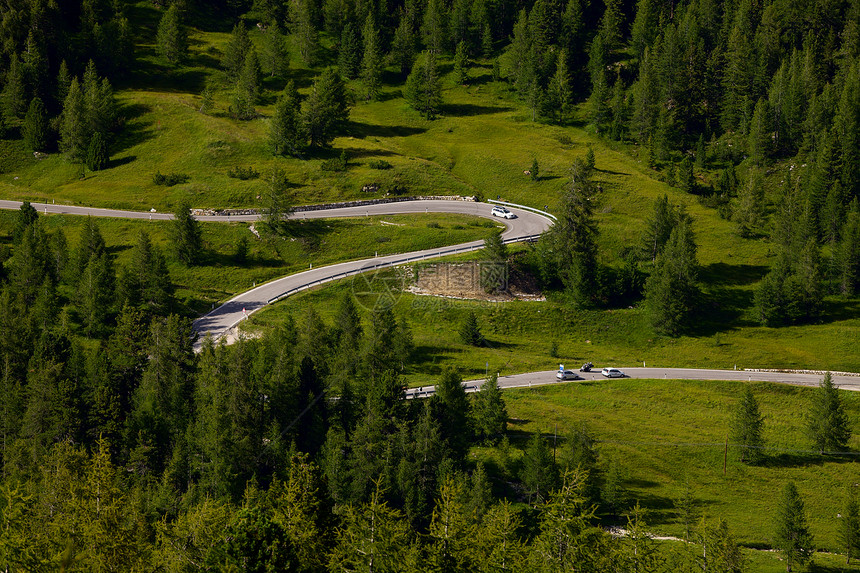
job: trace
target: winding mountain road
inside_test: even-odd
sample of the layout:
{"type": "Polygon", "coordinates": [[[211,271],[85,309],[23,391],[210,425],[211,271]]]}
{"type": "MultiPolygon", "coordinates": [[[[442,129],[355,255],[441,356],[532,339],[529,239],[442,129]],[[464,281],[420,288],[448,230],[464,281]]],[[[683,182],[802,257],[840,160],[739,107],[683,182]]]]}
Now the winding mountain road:
{"type": "MultiPolygon", "coordinates": [[[[445,247],[347,262],[315,268],[268,282],[238,295],[194,321],[193,327],[199,335],[198,348],[207,333],[216,339],[226,335],[241,321],[264,306],[284,297],[333,280],[375,271],[411,261],[423,260],[483,248],[483,241],[479,240],[445,247]]],[[[378,204],[313,210],[293,213],[291,219],[307,219],[424,213],[444,213],[472,215],[494,219],[505,224],[507,228],[502,235],[504,242],[509,243],[536,238],[550,227],[552,220],[544,215],[513,207],[508,207],[517,217],[513,219],[502,219],[491,216],[492,204],[454,200],[416,200],[378,204]]],[[[30,203],[39,213],[154,220],[172,220],[174,215],[167,213],[130,211],[38,203],[30,203]]],[[[260,215],[211,215],[195,217],[201,221],[233,222],[258,220],[260,215]]],[[[1,209],[20,209],[21,201],[0,201],[1,209]]],[[[381,288],[364,280],[367,289],[381,288]]],[[[380,295],[385,296],[383,283],[380,295]]]]}
{"type": "MultiPolygon", "coordinates": [[[[274,301],[289,295],[329,281],[349,276],[354,276],[410,261],[425,259],[483,248],[482,240],[452,246],[341,263],[313,269],[271,281],[238,295],[195,321],[194,328],[202,336],[209,334],[216,338],[223,336],[247,316],[274,301]]],[[[445,200],[418,200],[364,206],[314,210],[294,213],[290,218],[303,219],[420,213],[451,213],[481,216],[500,221],[507,227],[502,236],[505,242],[513,242],[535,238],[548,229],[552,223],[548,217],[522,209],[509,207],[518,217],[510,220],[497,219],[491,215],[491,205],[476,202],[445,200]]],[[[676,368],[635,368],[624,368],[625,373],[632,378],[687,380],[715,380],[764,381],[816,387],[823,375],[819,373],[758,372],[740,370],[719,370],[676,368]]],[[[31,203],[39,213],[154,220],[172,220],[174,215],[167,213],[129,211],[37,203],[31,203]]],[[[563,383],[556,379],[556,370],[502,376],[497,381],[502,388],[518,388],[563,383]]],[[[860,391],[860,375],[833,374],[834,383],[842,389],[860,391]]],[[[213,215],[195,217],[202,221],[233,222],[258,220],[260,215],[213,215]]],[[[580,374],[582,380],[568,382],[573,393],[577,383],[599,383],[603,378],[597,368],[593,372],[580,374]]],[[[408,389],[407,396],[411,398],[431,395],[435,389],[431,386],[408,389]]],[[[22,202],[0,200],[0,209],[19,209],[22,202]]],[[[471,380],[463,383],[468,391],[477,391],[484,380],[471,380]]]]}

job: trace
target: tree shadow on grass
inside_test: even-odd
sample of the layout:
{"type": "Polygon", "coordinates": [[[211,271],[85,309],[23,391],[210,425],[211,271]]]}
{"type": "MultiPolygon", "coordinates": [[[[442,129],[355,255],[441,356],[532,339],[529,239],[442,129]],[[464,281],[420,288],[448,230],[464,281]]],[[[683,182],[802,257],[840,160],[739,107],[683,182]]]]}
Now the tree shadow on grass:
{"type": "Polygon", "coordinates": [[[108,162],[107,169],[117,168],[131,163],[138,159],[136,155],[130,155],[123,157],[109,160],[108,162]]]}
{"type": "Polygon", "coordinates": [[[717,262],[706,265],[700,267],[699,275],[702,280],[710,284],[738,286],[752,284],[760,281],[768,271],[769,267],[762,265],[757,265],[741,264],[733,265],[721,262],[717,262]]]}
{"type": "Polygon", "coordinates": [[[350,121],[347,128],[348,133],[353,136],[360,139],[368,137],[405,137],[422,134],[426,132],[427,128],[406,126],[392,126],[376,125],[353,121],[350,121]]]}
{"type": "Polygon", "coordinates": [[[442,115],[453,117],[462,117],[483,115],[487,115],[512,111],[513,108],[506,106],[487,106],[471,104],[443,104],[441,108],[442,115]]]}
{"type": "Polygon", "coordinates": [[[249,268],[253,267],[272,268],[276,268],[283,267],[283,262],[279,259],[269,257],[253,256],[249,255],[247,261],[243,264],[238,263],[233,254],[229,254],[214,252],[210,250],[206,250],[202,255],[198,266],[203,267],[236,267],[249,268]]]}
{"type": "Polygon", "coordinates": [[[853,463],[857,460],[856,452],[847,452],[843,455],[826,455],[810,452],[783,452],[773,455],[765,455],[762,460],[754,465],[767,468],[799,468],[818,467],[822,466],[826,463],[853,463]]]}
{"type": "MultiPolygon", "coordinates": [[[[152,123],[142,117],[152,109],[148,106],[143,104],[135,103],[120,108],[120,115],[125,118],[126,122],[123,129],[118,133],[111,147],[111,151],[114,155],[144,142],[154,137],[152,130],[149,129],[152,123]]],[[[110,167],[116,166],[111,163],[110,167]]]]}

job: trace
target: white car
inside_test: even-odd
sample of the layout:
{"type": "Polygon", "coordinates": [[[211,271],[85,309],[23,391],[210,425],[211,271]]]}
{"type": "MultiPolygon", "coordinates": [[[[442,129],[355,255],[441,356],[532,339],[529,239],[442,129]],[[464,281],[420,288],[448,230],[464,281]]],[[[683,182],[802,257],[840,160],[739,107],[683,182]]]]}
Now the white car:
{"type": "Polygon", "coordinates": [[[559,370],[556,374],[557,379],[564,381],[565,380],[575,380],[579,378],[578,374],[571,370],[559,370]]]}
{"type": "Polygon", "coordinates": [[[505,207],[497,206],[492,208],[491,215],[508,219],[512,219],[516,217],[516,215],[505,207]]]}
{"type": "Polygon", "coordinates": [[[624,372],[616,368],[607,367],[602,370],[601,373],[604,377],[611,378],[620,378],[626,376],[624,372]]]}

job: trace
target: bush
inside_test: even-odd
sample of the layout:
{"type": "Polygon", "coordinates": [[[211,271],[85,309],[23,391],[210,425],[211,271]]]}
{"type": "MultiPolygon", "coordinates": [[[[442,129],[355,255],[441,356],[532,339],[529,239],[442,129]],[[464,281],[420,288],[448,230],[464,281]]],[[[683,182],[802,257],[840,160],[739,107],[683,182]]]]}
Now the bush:
{"type": "Polygon", "coordinates": [[[346,170],[347,164],[347,156],[344,150],[338,158],[334,158],[323,161],[321,165],[321,170],[324,171],[337,172],[346,170]]]}
{"type": "Polygon", "coordinates": [[[441,228],[441,225],[439,223],[435,222],[431,222],[427,224],[427,226],[428,228],[439,229],[441,228]]]}
{"type": "Polygon", "coordinates": [[[168,187],[188,182],[190,180],[190,176],[186,174],[175,173],[169,174],[162,174],[158,171],[153,177],[153,183],[156,185],[168,187]]]}
{"type": "Polygon", "coordinates": [[[375,159],[368,162],[368,166],[373,169],[384,170],[391,169],[392,165],[388,162],[384,160],[379,159],[375,159]]]}
{"type": "Polygon", "coordinates": [[[246,180],[255,179],[259,177],[259,173],[254,168],[250,167],[244,167],[238,166],[231,169],[227,172],[228,177],[241,180],[246,180]]]}

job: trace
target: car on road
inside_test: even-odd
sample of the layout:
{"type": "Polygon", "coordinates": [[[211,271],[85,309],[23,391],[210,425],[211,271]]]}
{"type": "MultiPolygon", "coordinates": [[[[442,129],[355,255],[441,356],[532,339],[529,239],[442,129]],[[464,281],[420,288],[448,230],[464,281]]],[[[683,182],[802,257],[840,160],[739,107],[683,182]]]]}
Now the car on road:
{"type": "Polygon", "coordinates": [[[566,380],[575,380],[579,378],[578,374],[571,370],[559,370],[556,374],[556,378],[563,381],[566,380]]]}
{"type": "Polygon", "coordinates": [[[602,368],[601,374],[605,377],[610,378],[617,378],[626,377],[625,373],[619,369],[610,367],[602,368]]]}
{"type": "Polygon", "coordinates": [[[512,219],[516,217],[516,215],[505,207],[497,206],[492,208],[491,215],[508,219],[512,219]]]}

